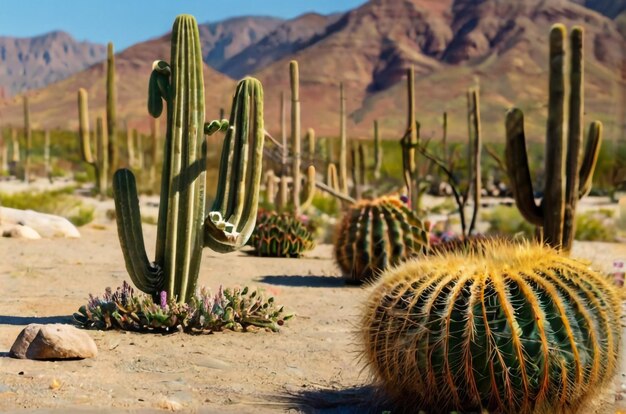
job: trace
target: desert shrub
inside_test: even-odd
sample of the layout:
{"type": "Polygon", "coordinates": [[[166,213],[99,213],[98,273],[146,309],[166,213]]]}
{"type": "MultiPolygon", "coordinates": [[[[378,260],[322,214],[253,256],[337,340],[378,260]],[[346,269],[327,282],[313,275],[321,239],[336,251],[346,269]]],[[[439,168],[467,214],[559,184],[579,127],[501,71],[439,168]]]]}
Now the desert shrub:
{"type": "Polygon", "coordinates": [[[613,214],[613,211],[603,210],[598,211],[591,211],[576,215],[576,224],[575,239],[583,241],[603,241],[612,242],[616,240],[617,234],[615,223],[611,218],[613,214]]]}
{"type": "Polygon", "coordinates": [[[534,226],[526,221],[516,207],[503,206],[501,205],[496,207],[489,211],[485,211],[483,214],[483,219],[489,223],[489,229],[487,233],[491,235],[532,238],[534,237],[534,226]]]}
{"type": "Polygon", "coordinates": [[[66,187],[58,190],[46,191],[28,192],[28,191],[9,194],[4,194],[0,193],[0,205],[5,207],[26,210],[32,210],[44,213],[56,215],[64,217],[77,226],[81,226],[92,221],[94,217],[94,207],[85,205],[78,197],[73,195],[74,187],[66,187]]]}
{"type": "Polygon", "coordinates": [[[158,303],[149,295],[135,293],[133,288],[126,282],[113,293],[109,287],[101,298],[90,295],[87,305],[81,306],[78,312],[74,314],[74,319],[79,326],[88,329],[98,329],[102,330],[115,329],[144,332],[168,333],[180,330],[190,333],[212,332],[225,330],[244,331],[258,328],[276,331],[294,314],[285,314],[283,307],[276,305],[273,296],[265,299],[259,290],[252,291],[248,288],[220,289],[214,295],[208,290],[204,288],[191,297],[189,303],[182,304],[169,297],[162,291],[158,303]]]}

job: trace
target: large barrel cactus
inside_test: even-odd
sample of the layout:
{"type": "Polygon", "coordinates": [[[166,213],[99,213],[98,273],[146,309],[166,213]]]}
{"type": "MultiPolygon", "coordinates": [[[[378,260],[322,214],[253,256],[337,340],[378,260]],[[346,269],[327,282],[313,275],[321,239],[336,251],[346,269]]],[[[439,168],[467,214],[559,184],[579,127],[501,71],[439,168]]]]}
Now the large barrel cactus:
{"type": "Polygon", "coordinates": [[[202,55],[197,24],[193,16],[183,15],[176,18],[171,37],[171,65],[161,61],[155,62],[149,85],[148,110],[153,117],[160,116],[166,103],[167,128],[164,152],[155,262],[149,262],[145,251],[135,179],[131,171],[124,169],[115,172],[113,184],[119,238],[129,274],[134,284],[141,290],[156,297],[164,291],[181,302],[186,302],[195,292],[203,246],[219,252],[230,252],[245,245],[254,228],[257,212],[264,137],[263,110],[263,90],[259,81],[249,77],[239,82],[233,100],[229,127],[220,122],[204,123],[205,110],[202,55]],[[211,133],[221,129],[227,131],[223,146],[216,197],[211,211],[205,216],[205,192],[206,148],[205,132],[211,133]]]}
{"type": "Polygon", "coordinates": [[[408,262],[385,273],[371,294],[362,322],[362,334],[366,359],[376,376],[399,408],[409,411],[445,412],[456,410],[467,412],[528,413],[560,413],[573,411],[612,377],[615,372],[620,340],[620,299],[616,288],[603,276],[591,270],[587,264],[560,255],[551,248],[527,244],[521,245],[487,242],[482,248],[471,249],[465,253],[441,255],[408,262]]]}
{"type": "Polygon", "coordinates": [[[383,270],[417,254],[425,252],[428,248],[428,232],[421,220],[400,199],[393,197],[382,197],[374,200],[363,200],[357,203],[347,211],[337,227],[334,245],[335,258],[345,277],[347,282],[356,284],[373,279],[383,270]]]}

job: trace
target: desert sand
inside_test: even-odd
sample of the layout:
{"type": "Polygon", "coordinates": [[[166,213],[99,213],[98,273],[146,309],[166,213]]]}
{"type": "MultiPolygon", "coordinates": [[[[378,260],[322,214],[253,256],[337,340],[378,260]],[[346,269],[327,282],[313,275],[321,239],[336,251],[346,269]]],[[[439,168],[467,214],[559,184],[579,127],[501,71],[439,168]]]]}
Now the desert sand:
{"type": "MultiPolygon", "coordinates": [[[[346,287],[332,259],[332,246],[322,244],[302,259],[270,259],[253,257],[241,252],[220,255],[209,250],[204,251],[199,284],[215,289],[221,286],[255,286],[263,289],[297,316],[286,324],[279,333],[264,332],[240,333],[229,332],[195,336],[181,333],[166,335],[128,333],[115,331],[88,331],[99,347],[99,354],[95,359],[56,362],[9,359],[8,351],[21,329],[29,323],[71,322],[70,315],[86,302],[89,293],[99,295],[109,286],[115,288],[128,279],[114,223],[83,226],[81,240],[47,239],[32,241],[0,238],[0,412],[50,413],[128,411],[151,412],[165,409],[209,413],[322,412],[329,413],[364,412],[364,407],[353,406],[344,390],[355,390],[356,397],[370,395],[358,387],[371,383],[369,375],[359,360],[358,326],[360,310],[370,288],[346,287]],[[332,400],[338,396],[343,405],[331,403],[324,409],[301,400],[294,395],[307,395],[318,401],[332,400]]],[[[576,243],[574,255],[587,258],[604,271],[610,271],[613,258],[626,258],[626,245],[600,243],[576,243]]],[[[606,404],[597,413],[615,412],[614,404],[624,374],[619,373],[614,390],[610,386],[603,397],[606,404]]],[[[144,225],[147,246],[153,246],[157,227],[144,225]]]]}

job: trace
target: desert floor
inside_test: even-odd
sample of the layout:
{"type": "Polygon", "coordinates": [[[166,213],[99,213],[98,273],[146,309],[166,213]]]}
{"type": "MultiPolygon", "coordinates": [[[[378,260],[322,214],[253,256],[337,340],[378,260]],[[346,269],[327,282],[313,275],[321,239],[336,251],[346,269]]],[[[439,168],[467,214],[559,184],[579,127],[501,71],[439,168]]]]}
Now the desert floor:
{"type": "MultiPolygon", "coordinates": [[[[303,259],[273,259],[257,258],[238,252],[221,255],[205,249],[199,284],[210,287],[244,285],[260,287],[298,315],[286,324],[279,333],[222,333],[194,336],[178,333],[164,336],[118,332],[88,331],[98,345],[99,356],[88,360],[49,362],[11,359],[7,353],[19,332],[28,323],[70,322],[69,316],[86,302],[88,293],[102,294],[107,286],[118,287],[127,277],[114,223],[82,227],[82,239],[21,240],[0,238],[0,412],[28,412],[45,413],[129,411],[150,412],[165,409],[179,409],[185,412],[253,413],[276,412],[365,412],[364,407],[356,407],[349,399],[371,394],[358,387],[368,384],[369,378],[359,359],[359,347],[356,335],[360,308],[368,293],[368,288],[345,287],[333,262],[331,246],[321,245],[303,259]]],[[[613,259],[626,257],[626,245],[599,243],[576,243],[574,255],[592,260],[597,267],[609,272],[613,259]]],[[[624,374],[619,373],[614,389],[608,386],[603,399],[608,405],[594,411],[600,413],[616,412],[615,405],[622,406],[620,391],[624,374]]],[[[144,225],[147,245],[153,247],[156,226],[144,225]]]]}

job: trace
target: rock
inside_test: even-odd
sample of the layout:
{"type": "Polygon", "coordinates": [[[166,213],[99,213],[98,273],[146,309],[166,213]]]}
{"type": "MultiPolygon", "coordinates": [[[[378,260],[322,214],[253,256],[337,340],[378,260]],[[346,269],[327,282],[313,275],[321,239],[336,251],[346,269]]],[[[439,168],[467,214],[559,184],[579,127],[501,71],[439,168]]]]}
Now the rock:
{"type": "Polygon", "coordinates": [[[31,210],[21,210],[3,207],[0,210],[0,221],[5,225],[17,224],[27,226],[32,228],[44,238],[58,237],[73,238],[79,238],[80,234],[76,227],[66,219],[62,217],[38,212],[31,210]]]}
{"type": "Polygon", "coordinates": [[[97,354],[97,348],[95,343],[91,337],[85,332],[78,329],[70,325],[58,324],[51,324],[47,325],[37,324],[30,324],[19,334],[10,351],[10,356],[15,358],[26,359],[46,360],[51,359],[79,359],[95,357],[97,354]]]}
{"type": "Polygon", "coordinates": [[[2,237],[16,238],[29,239],[34,240],[42,238],[39,233],[32,228],[28,226],[17,224],[19,225],[12,226],[2,232],[2,237]]]}

